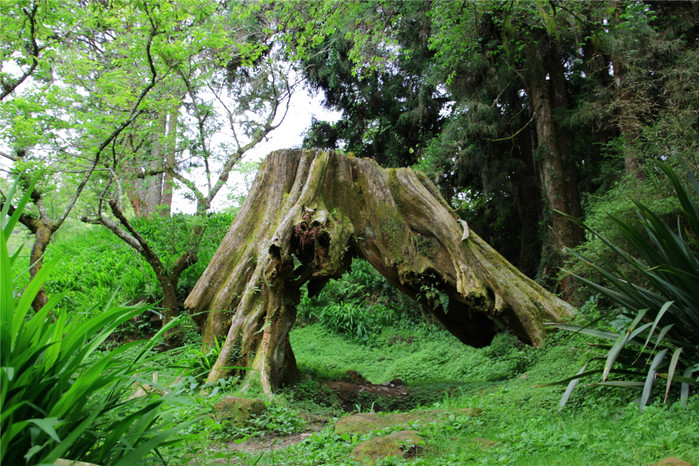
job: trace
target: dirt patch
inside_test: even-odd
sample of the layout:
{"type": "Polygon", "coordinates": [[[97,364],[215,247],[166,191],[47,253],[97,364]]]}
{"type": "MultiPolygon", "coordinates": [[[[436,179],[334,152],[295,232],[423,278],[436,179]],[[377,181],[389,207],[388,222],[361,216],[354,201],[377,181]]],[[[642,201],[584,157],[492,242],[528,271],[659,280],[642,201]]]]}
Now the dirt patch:
{"type": "Polygon", "coordinates": [[[394,380],[388,383],[376,384],[371,383],[360,374],[354,371],[348,371],[345,376],[345,380],[324,382],[322,387],[337,397],[344,411],[349,412],[355,411],[359,408],[377,411],[404,409],[410,409],[406,405],[410,403],[412,392],[401,380],[394,380]]]}

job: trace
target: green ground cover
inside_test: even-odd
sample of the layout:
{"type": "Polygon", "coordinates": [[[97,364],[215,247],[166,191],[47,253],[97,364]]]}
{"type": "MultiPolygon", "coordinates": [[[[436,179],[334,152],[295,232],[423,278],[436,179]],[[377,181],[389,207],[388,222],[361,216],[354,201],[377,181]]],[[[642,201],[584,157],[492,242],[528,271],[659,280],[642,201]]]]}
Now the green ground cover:
{"type": "MultiPolygon", "coordinates": [[[[524,347],[507,335],[500,336],[490,348],[476,349],[463,345],[441,330],[426,325],[413,330],[385,328],[376,340],[368,342],[335,334],[316,323],[292,330],[291,339],[304,378],[295,386],[286,388],[269,402],[273,409],[253,426],[241,430],[223,428],[208,415],[189,429],[182,442],[170,451],[170,463],[219,464],[361,464],[350,457],[351,452],[362,441],[402,430],[405,426],[390,427],[366,434],[336,434],[333,427],[337,421],[350,414],[342,411],[322,383],[328,380],[345,380],[347,371],[356,371],[376,384],[402,376],[411,389],[422,394],[401,410],[415,415],[416,421],[409,425],[423,437],[425,443],[414,458],[380,460],[375,464],[613,464],[650,464],[673,455],[695,465],[699,460],[698,423],[699,397],[693,396],[685,408],[678,403],[663,405],[659,398],[642,412],[633,401],[635,395],[624,389],[588,385],[579,387],[563,410],[557,410],[563,387],[542,385],[575,373],[583,358],[583,338],[558,334],[543,348],[524,347]],[[326,421],[325,427],[290,446],[283,446],[281,439],[305,431],[318,415],[326,421]],[[260,448],[245,453],[235,449],[236,442],[247,443],[257,439],[260,448]],[[438,412],[435,418],[425,420],[419,413],[438,412]],[[276,443],[280,446],[269,452],[263,449],[276,443]]],[[[219,393],[212,397],[199,399],[196,410],[214,412],[213,407],[223,394],[219,393]]],[[[356,404],[355,411],[371,411],[371,405],[356,404]]]]}

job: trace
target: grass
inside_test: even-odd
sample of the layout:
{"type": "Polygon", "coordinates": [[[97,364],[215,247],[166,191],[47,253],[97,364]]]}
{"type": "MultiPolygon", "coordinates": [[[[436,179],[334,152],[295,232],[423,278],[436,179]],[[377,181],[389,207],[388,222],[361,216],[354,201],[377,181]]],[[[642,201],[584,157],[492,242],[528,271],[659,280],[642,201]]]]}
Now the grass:
{"type": "MultiPolygon", "coordinates": [[[[583,337],[558,334],[544,347],[539,349],[520,346],[509,336],[499,336],[493,347],[481,349],[466,347],[441,330],[424,326],[413,330],[385,328],[375,340],[369,342],[334,334],[318,323],[292,330],[291,341],[304,378],[300,383],[283,391],[269,402],[274,409],[241,437],[241,433],[216,427],[211,418],[191,427],[189,436],[170,456],[170,464],[186,464],[185,459],[196,458],[197,464],[281,464],[285,465],[360,464],[351,459],[350,453],[361,441],[399,430],[404,427],[391,427],[364,435],[336,435],[333,424],[345,414],[337,407],[326,404],[328,393],[322,390],[322,381],[342,379],[348,370],[357,371],[372,382],[381,383],[407,373],[395,372],[399,368],[415,368],[406,381],[413,390],[433,390],[430,397],[424,397],[411,406],[403,406],[404,411],[436,411],[440,416],[411,425],[425,438],[425,447],[416,458],[409,460],[386,459],[375,464],[385,465],[410,463],[419,465],[504,464],[540,465],[557,464],[648,464],[674,455],[692,464],[699,462],[699,443],[697,434],[699,397],[692,396],[686,408],[678,404],[662,405],[657,399],[641,413],[627,390],[590,385],[580,386],[561,413],[557,410],[562,388],[557,386],[541,386],[573,371],[585,357],[583,337]],[[250,436],[261,435],[275,425],[287,425],[293,416],[307,418],[314,415],[327,419],[327,427],[294,445],[269,451],[240,452],[225,446],[250,436]],[[463,409],[481,412],[476,417],[463,414],[463,409]]],[[[198,414],[212,409],[220,395],[199,400],[198,414]]],[[[267,436],[264,443],[280,442],[278,438],[267,436]]],[[[283,432],[298,434],[300,426],[283,432]]]]}
{"type": "Polygon", "coordinates": [[[506,379],[517,374],[519,368],[523,367],[529,355],[513,337],[501,334],[489,348],[477,350],[461,344],[456,337],[431,325],[426,324],[413,330],[385,327],[378,337],[365,343],[341,337],[316,324],[292,330],[290,338],[301,369],[317,376],[335,378],[340,377],[351,369],[361,374],[372,383],[383,383],[398,379],[409,384],[439,383],[443,382],[459,384],[472,381],[483,382],[506,379]],[[503,356],[497,363],[492,363],[491,358],[503,356]],[[484,371],[486,362],[490,362],[487,372],[484,371]]]}

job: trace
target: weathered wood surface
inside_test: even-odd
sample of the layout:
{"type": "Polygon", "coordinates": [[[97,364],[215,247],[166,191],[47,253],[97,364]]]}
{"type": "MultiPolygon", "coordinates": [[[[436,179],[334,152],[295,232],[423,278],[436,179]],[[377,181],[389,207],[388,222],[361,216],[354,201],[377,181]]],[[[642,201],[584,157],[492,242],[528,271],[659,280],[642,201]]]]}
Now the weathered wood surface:
{"type": "Polygon", "coordinates": [[[249,195],[206,270],[185,302],[185,307],[198,314],[206,345],[218,337],[226,337],[220,356],[209,376],[209,381],[214,381],[230,373],[229,365],[253,367],[252,379],[259,377],[263,388],[268,391],[298,375],[288,335],[295,320],[301,285],[307,283],[310,295],[318,293],[329,279],[340,277],[356,256],[366,259],[395,286],[420,302],[442,322],[448,330],[465,343],[477,346],[487,345],[497,331],[507,327],[528,343],[539,345],[545,337],[544,322],[565,320],[573,314],[573,308],[522,274],[457,218],[429,179],[411,169],[383,169],[371,159],[350,157],[332,152],[297,150],[283,150],[272,153],[262,165],[249,195]]]}

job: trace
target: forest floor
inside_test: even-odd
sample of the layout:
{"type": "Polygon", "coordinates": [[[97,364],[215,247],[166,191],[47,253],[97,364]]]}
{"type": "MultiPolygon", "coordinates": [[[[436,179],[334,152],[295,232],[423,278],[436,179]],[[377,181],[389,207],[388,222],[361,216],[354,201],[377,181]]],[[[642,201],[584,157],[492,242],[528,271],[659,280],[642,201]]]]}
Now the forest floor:
{"type": "Polygon", "coordinates": [[[179,413],[183,417],[206,413],[184,433],[184,440],[162,451],[170,464],[208,465],[213,464],[339,465],[370,464],[386,465],[409,464],[431,465],[494,464],[569,465],[588,464],[653,464],[670,457],[684,461],[674,464],[699,464],[699,397],[694,395],[686,406],[656,402],[641,412],[633,400],[636,394],[623,389],[581,384],[562,411],[557,408],[565,385],[544,385],[574,375],[587,358],[584,342],[575,337],[557,335],[543,348],[526,347],[509,335],[498,336],[491,346],[478,350],[463,345],[447,333],[433,328],[387,328],[370,339],[347,338],[314,324],[292,330],[291,340],[303,378],[296,384],[285,388],[269,400],[260,393],[236,393],[234,385],[195,400],[196,407],[179,413]],[[231,426],[217,414],[217,404],[225,396],[261,397],[267,408],[243,425],[231,426]]]}

